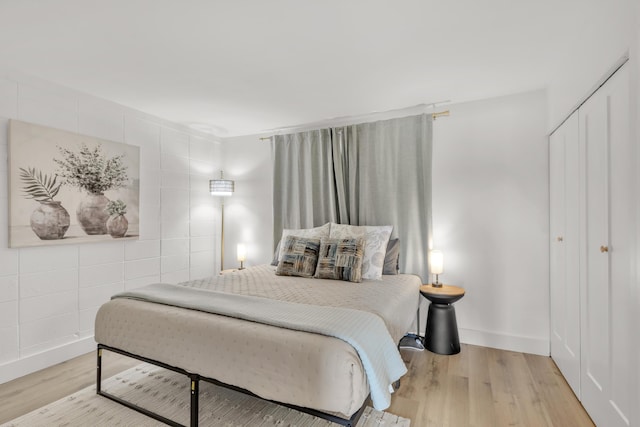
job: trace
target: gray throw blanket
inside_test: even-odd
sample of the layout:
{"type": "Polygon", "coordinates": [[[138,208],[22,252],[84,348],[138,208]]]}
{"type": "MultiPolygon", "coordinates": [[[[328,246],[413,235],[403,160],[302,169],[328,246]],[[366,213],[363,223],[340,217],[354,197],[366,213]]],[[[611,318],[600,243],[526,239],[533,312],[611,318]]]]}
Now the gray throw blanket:
{"type": "Polygon", "coordinates": [[[153,284],[115,295],[111,298],[128,298],[190,309],[237,318],[294,330],[309,332],[338,338],[352,345],[360,356],[369,384],[372,402],[376,409],[383,410],[389,407],[391,398],[391,385],[408,371],[383,321],[379,316],[365,311],[336,307],[319,306],[281,301],[258,297],[225,293],[166,284],[153,284]]]}

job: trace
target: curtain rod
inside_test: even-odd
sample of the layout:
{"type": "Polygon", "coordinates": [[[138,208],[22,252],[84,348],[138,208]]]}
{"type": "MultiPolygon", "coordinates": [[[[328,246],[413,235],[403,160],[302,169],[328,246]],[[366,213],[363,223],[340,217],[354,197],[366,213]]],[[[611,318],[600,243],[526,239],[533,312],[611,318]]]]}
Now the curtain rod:
{"type": "MultiPolygon", "coordinates": [[[[431,114],[433,120],[435,120],[439,117],[446,117],[450,116],[450,110],[444,110],[446,111],[436,112],[431,114]]],[[[266,137],[261,137],[258,139],[262,141],[265,140],[269,140],[273,139],[273,136],[270,136],[266,137]]]]}
{"type": "Polygon", "coordinates": [[[446,110],[444,111],[432,113],[432,119],[434,120],[438,118],[439,117],[446,117],[450,116],[450,111],[448,110],[446,110]]]}

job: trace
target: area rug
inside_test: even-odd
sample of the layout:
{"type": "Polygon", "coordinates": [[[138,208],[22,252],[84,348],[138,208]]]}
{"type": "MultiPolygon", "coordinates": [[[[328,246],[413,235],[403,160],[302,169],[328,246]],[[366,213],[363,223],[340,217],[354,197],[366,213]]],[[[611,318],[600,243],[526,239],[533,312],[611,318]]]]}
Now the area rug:
{"type": "MultiPolygon", "coordinates": [[[[241,427],[256,426],[300,427],[338,426],[331,422],[234,391],[200,381],[199,426],[241,427]]],[[[160,426],[165,425],[97,394],[93,385],[2,425],[4,427],[56,427],[114,426],[133,427],[160,426]]],[[[103,390],[185,425],[189,425],[189,381],[185,376],[150,364],[142,364],[103,381],[103,390]]],[[[410,420],[367,407],[356,427],[410,427],[410,420]]]]}

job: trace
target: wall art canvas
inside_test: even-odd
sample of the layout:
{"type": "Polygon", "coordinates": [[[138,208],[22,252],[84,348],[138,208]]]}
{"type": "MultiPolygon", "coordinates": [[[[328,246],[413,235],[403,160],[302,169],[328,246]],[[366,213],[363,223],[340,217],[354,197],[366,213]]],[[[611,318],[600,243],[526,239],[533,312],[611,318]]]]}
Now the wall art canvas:
{"type": "Polygon", "coordinates": [[[107,241],[115,239],[137,239],[139,235],[139,147],[11,119],[9,126],[9,247],[20,247],[107,241]]]}

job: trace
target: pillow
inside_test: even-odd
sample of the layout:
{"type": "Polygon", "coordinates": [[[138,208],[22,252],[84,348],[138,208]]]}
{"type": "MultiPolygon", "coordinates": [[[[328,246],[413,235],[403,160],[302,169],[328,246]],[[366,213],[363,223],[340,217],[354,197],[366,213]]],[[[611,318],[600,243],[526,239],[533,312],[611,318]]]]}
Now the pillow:
{"type": "Polygon", "coordinates": [[[390,239],[388,243],[384,260],[383,275],[397,275],[399,270],[399,261],[400,249],[399,238],[390,239]]]}
{"type": "Polygon", "coordinates": [[[361,282],[362,278],[361,274],[364,249],[364,239],[359,238],[357,239],[322,239],[320,249],[315,277],[323,279],[331,279],[348,281],[353,282],[361,282]]]}
{"type": "Polygon", "coordinates": [[[273,266],[277,266],[278,264],[278,260],[280,251],[281,241],[279,241],[274,252],[273,258],[271,264],[273,266]]]}
{"type": "Polygon", "coordinates": [[[282,246],[283,254],[276,270],[276,275],[293,276],[297,276],[310,278],[314,275],[316,268],[320,246],[320,239],[292,236],[287,236],[282,246]]]}
{"type": "Polygon", "coordinates": [[[284,229],[282,233],[280,243],[279,242],[280,250],[278,255],[276,262],[280,261],[284,252],[283,247],[283,242],[287,236],[294,235],[300,237],[306,237],[320,239],[329,237],[330,223],[327,223],[321,226],[309,229],[284,229]]]}
{"type": "Polygon", "coordinates": [[[387,245],[394,226],[355,226],[332,223],[330,229],[330,238],[365,238],[362,270],[362,279],[381,279],[387,245]]]}

